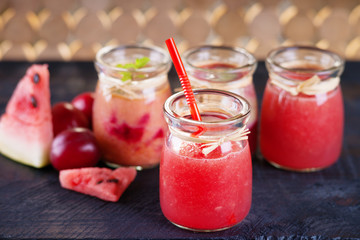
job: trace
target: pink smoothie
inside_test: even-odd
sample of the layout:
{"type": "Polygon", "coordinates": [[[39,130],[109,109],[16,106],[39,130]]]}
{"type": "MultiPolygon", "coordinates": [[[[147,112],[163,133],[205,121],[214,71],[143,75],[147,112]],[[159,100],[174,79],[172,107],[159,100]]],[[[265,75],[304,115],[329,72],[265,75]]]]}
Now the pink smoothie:
{"type": "Polygon", "coordinates": [[[248,141],[240,142],[227,142],[222,145],[207,155],[202,153],[203,143],[198,143],[182,142],[177,153],[167,144],[165,145],[160,165],[160,202],[163,213],[168,220],[181,227],[200,231],[203,230],[216,230],[225,229],[238,223],[246,217],[251,207],[252,183],[252,175],[251,156],[248,141]]]}
{"type": "Polygon", "coordinates": [[[305,171],[309,171],[324,168],[334,163],[338,158],[341,151],[343,135],[344,113],[342,95],[340,86],[330,92],[313,96],[308,96],[301,94],[297,96],[293,96],[278,87],[268,83],[265,90],[262,107],[260,129],[260,143],[261,151],[265,159],[277,166],[294,170],[305,171]]]}
{"type": "Polygon", "coordinates": [[[171,94],[170,86],[167,84],[162,88],[152,92],[152,97],[148,98],[146,97],[130,99],[119,94],[114,93],[109,101],[106,99],[99,83],[96,89],[94,105],[93,125],[94,133],[103,153],[106,162],[122,165],[148,167],[158,164],[160,160],[163,143],[167,130],[167,125],[163,117],[162,108],[165,101],[171,94]]]}

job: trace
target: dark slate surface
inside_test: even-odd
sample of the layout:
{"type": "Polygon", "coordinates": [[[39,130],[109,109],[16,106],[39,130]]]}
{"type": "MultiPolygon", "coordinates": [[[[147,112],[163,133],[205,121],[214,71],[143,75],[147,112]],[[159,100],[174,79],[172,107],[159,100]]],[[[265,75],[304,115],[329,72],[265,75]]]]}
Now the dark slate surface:
{"type": "MultiPolygon", "coordinates": [[[[235,227],[225,231],[212,233],[196,233],[180,229],[174,226],[163,217],[159,204],[158,189],[158,168],[142,171],[117,203],[110,203],[91,197],[62,189],[58,181],[58,173],[50,167],[43,169],[36,169],[19,164],[0,155],[0,239],[52,239],[56,238],[65,239],[208,239],[317,239],[340,238],[360,238],[360,66],[359,62],[348,62],[342,80],[346,115],[344,145],[340,160],[328,169],[314,173],[294,173],[276,169],[258,158],[253,158],[253,199],[251,211],[245,220],[235,227]]],[[[49,66],[51,77],[52,104],[59,101],[70,101],[76,94],[94,89],[97,77],[92,63],[68,63],[50,62],[49,66]]],[[[0,62],[0,113],[3,113],[7,102],[17,82],[24,74],[30,63],[8,62],[0,62]]],[[[254,77],[259,99],[261,99],[267,77],[267,73],[263,63],[260,63],[254,77]]],[[[173,69],[169,74],[173,88],[179,86],[173,69]]]]}

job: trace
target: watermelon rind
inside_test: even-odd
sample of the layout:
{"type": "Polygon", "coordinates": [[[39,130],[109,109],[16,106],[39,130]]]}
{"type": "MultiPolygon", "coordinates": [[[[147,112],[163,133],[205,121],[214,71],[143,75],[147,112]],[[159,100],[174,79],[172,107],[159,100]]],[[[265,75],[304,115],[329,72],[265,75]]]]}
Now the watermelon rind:
{"type": "Polygon", "coordinates": [[[23,164],[37,168],[41,168],[47,166],[50,162],[49,157],[51,138],[49,137],[47,145],[41,141],[36,140],[40,137],[36,129],[28,129],[28,132],[23,135],[19,135],[19,133],[15,133],[12,129],[4,127],[9,124],[2,124],[10,121],[15,130],[17,125],[22,125],[18,121],[8,118],[8,116],[3,116],[0,120],[0,153],[13,160],[23,164]],[[30,134],[32,139],[24,137],[25,134],[30,134]]]}
{"type": "Polygon", "coordinates": [[[21,144],[17,138],[6,137],[6,141],[3,141],[4,139],[0,131],[0,137],[1,153],[5,156],[17,162],[30,166],[37,168],[42,168],[50,164],[49,157],[49,151],[44,149],[42,145],[36,144],[30,144],[30,145],[26,142],[21,144]]]}

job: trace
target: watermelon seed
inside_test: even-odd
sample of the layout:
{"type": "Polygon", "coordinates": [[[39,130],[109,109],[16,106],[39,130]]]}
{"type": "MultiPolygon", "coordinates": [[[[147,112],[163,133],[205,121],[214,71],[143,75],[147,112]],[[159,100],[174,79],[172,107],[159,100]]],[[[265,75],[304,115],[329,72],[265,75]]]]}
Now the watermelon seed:
{"type": "Polygon", "coordinates": [[[33,81],[35,84],[39,83],[40,79],[40,77],[38,73],[36,73],[33,78],[33,81]]]}
{"type": "Polygon", "coordinates": [[[103,181],[104,180],[100,180],[95,184],[101,184],[103,181]]]}
{"type": "Polygon", "coordinates": [[[118,183],[119,181],[120,180],[113,178],[115,179],[109,179],[105,182],[112,183],[118,183]]]}
{"type": "Polygon", "coordinates": [[[31,103],[34,108],[38,107],[37,106],[37,101],[35,97],[33,96],[31,96],[31,103]]]}

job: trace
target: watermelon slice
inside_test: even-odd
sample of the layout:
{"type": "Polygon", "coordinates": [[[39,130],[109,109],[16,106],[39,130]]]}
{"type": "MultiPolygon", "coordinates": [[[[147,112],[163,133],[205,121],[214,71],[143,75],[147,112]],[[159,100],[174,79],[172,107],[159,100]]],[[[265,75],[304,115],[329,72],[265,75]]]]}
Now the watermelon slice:
{"type": "Polygon", "coordinates": [[[107,168],[90,167],[86,168],[71,169],[61,170],[59,176],[60,183],[62,187],[68,189],[89,195],[102,199],[102,200],[114,202],[118,201],[121,195],[135,178],[137,173],[135,168],[130,168],[122,167],[112,170],[107,168]]]}
{"type": "Polygon", "coordinates": [[[49,73],[47,65],[32,65],[27,71],[25,76],[18,83],[6,107],[5,113],[0,117],[0,152],[10,158],[21,163],[38,168],[46,166],[49,162],[49,154],[51,143],[53,137],[51,115],[50,90],[49,87],[49,73]]]}

